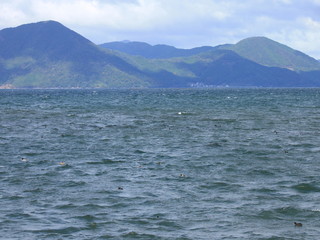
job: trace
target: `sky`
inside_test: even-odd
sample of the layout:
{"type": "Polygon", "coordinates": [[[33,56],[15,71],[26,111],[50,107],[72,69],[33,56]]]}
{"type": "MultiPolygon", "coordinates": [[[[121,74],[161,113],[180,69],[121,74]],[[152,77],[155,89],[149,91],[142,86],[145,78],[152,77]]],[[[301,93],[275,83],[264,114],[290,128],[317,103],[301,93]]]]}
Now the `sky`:
{"type": "Polygon", "coordinates": [[[320,0],[0,0],[0,29],[17,26],[22,24],[50,20],[54,20],[77,32],[97,44],[125,40],[146,42],[153,45],[158,44],[166,44],[181,48],[189,48],[203,46],[214,46],[227,43],[233,44],[248,37],[259,36],[264,36],[301,51],[315,58],[320,60],[320,0]]]}

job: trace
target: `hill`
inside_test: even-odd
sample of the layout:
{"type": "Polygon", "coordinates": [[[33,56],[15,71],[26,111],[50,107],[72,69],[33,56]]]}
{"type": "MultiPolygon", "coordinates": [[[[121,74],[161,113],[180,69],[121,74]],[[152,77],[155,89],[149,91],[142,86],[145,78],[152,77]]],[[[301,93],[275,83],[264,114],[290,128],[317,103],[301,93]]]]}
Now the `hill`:
{"type": "Polygon", "coordinates": [[[203,59],[189,63],[180,63],[183,65],[197,76],[200,86],[223,86],[246,87],[290,87],[294,86],[299,87],[306,86],[301,77],[298,73],[285,69],[273,67],[267,67],[256,63],[248,59],[244,58],[232,51],[228,50],[214,50],[200,55],[203,59]]]}
{"type": "Polygon", "coordinates": [[[287,46],[272,40],[265,37],[253,37],[242,40],[236,44],[232,45],[225,45],[218,48],[222,49],[226,49],[231,50],[235,52],[241,56],[264,66],[286,68],[295,71],[305,71],[320,70],[320,63],[315,59],[299,51],[293,49],[287,46]]]}
{"type": "Polygon", "coordinates": [[[272,40],[265,37],[250,37],[252,38],[247,38],[240,41],[236,44],[226,44],[214,47],[207,46],[188,49],[181,49],[166,45],[157,45],[153,46],[149,44],[141,42],[131,42],[129,41],[105,43],[100,46],[105,48],[115,50],[129,54],[152,59],[165,59],[179,57],[187,57],[199,54],[216,49],[225,50],[230,50],[245,58],[264,66],[285,68],[294,71],[311,71],[320,70],[320,65],[319,61],[299,51],[293,49],[287,46],[272,40]]]}
{"type": "Polygon", "coordinates": [[[140,56],[151,59],[165,59],[177,57],[185,57],[190,56],[213,49],[213,47],[206,46],[189,49],[180,49],[172,46],[160,44],[153,46],[147,43],[141,42],[121,41],[123,42],[115,42],[105,43],[100,45],[101,47],[126,53],[132,55],[140,56]]]}
{"type": "Polygon", "coordinates": [[[180,49],[165,45],[158,45],[152,46],[145,43],[133,42],[112,43],[108,44],[109,48],[98,46],[82,36],[59,23],[54,21],[47,21],[37,23],[27,24],[12,28],[0,30],[0,88],[109,88],[196,87],[219,86],[242,87],[320,87],[320,63],[309,56],[266,38],[254,38],[246,39],[234,45],[223,45],[215,47],[202,47],[190,49],[180,49]]]}
{"type": "Polygon", "coordinates": [[[301,87],[320,86],[320,81],[315,78],[320,76],[318,71],[311,74],[303,75],[303,74],[286,69],[274,67],[267,67],[256,63],[240,56],[236,53],[230,50],[213,49],[213,50],[201,53],[193,56],[167,59],[154,59],[150,60],[140,57],[135,57],[121,53],[118,53],[130,63],[138,68],[142,71],[151,73],[153,76],[162,74],[162,79],[158,78],[157,87],[246,87],[301,87]]]}
{"type": "Polygon", "coordinates": [[[53,21],[42,22],[22,25],[15,28],[4,29],[0,31],[0,83],[5,84],[10,84],[17,87],[146,87],[150,85],[148,78],[137,69],[112,53],[102,50],[87,39],[57,22],[53,21]]]}

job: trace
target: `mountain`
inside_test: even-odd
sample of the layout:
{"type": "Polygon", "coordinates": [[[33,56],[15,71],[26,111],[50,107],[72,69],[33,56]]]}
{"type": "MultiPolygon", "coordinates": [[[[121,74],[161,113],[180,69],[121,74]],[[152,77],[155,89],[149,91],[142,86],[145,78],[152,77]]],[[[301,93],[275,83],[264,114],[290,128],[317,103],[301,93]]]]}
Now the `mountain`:
{"type": "MultiPolygon", "coordinates": [[[[142,56],[157,61],[156,59],[169,59],[165,65],[163,61],[158,61],[159,66],[166,65],[173,61],[168,58],[175,58],[188,57],[197,55],[200,61],[202,52],[203,53],[213,52],[217,50],[229,50],[246,59],[266,67],[275,67],[283,69],[288,69],[296,72],[300,72],[304,76],[308,75],[301,72],[315,71],[320,71],[320,62],[313,58],[303,53],[265,37],[252,37],[240,41],[236,44],[226,44],[214,47],[201,47],[190,49],[179,49],[171,46],[163,45],[158,45],[152,46],[148,43],[124,41],[126,42],[113,42],[100,45],[105,48],[116,50],[125,53],[138,56],[142,56]]],[[[169,71],[173,69],[177,73],[182,71],[171,64],[170,68],[167,68],[169,71]]]]}
{"type": "Polygon", "coordinates": [[[10,84],[17,87],[146,87],[150,85],[148,77],[137,69],[122,59],[111,53],[101,49],[87,39],[57,22],[53,21],[42,22],[22,25],[18,27],[0,30],[0,83],[5,84],[10,84]]]}
{"type": "Polygon", "coordinates": [[[38,23],[22,25],[18,27],[5,29],[0,32],[0,39],[1,43],[0,48],[0,57],[7,59],[17,57],[19,56],[44,57],[44,55],[49,58],[57,60],[73,60],[75,56],[81,59],[85,57],[92,57],[96,59],[100,59],[103,58],[103,53],[97,51],[96,46],[88,40],[57,22],[53,21],[47,21],[38,23]]]}
{"type": "Polygon", "coordinates": [[[240,41],[236,44],[226,44],[214,47],[210,47],[208,46],[189,49],[179,49],[172,46],[164,45],[157,45],[153,46],[147,43],[139,42],[131,42],[129,41],[105,43],[99,46],[105,48],[115,50],[132,55],[141,56],[152,59],[166,59],[176,57],[186,57],[217,49],[230,50],[245,58],[264,66],[286,68],[295,71],[309,71],[320,70],[320,65],[319,61],[303,53],[265,37],[251,37],[240,41]]]}
{"type": "Polygon", "coordinates": [[[225,45],[218,48],[222,49],[226,49],[231,50],[243,57],[265,66],[274,67],[286,68],[295,71],[305,71],[320,70],[320,63],[315,59],[299,51],[293,49],[287,46],[272,40],[265,37],[253,37],[242,40],[236,44],[232,45],[225,45]]]}
{"type": "Polygon", "coordinates": [[[299,87],[306,86],[299,74],[293,71],[286,69],[274,67],[266,67],[248,59],[244,58],[232,51],[228,50],[213,50],[213,51],[202,54],[202,60],[191,63],[180,63],[186,68],[193,72],[197,76],[199,86],[225,86],[248,87],[290,87],[294,86],[299,87]]]}
{"type": "Polygon", "coordinates": [[[222,87],[226,86],[235,87],[303,87],[320,86],[320,81],[315,79],[320,76],[317,72],[309,77],[305,74],[302,78],[302,73],[295,72],[287,69],[272,67],[267,67],[256,63],[240,56],[236,53],[230,50],[214,49],[213,50],[187,57],[167,59],[153,59],[151,61],[141,57],[126,56],[122,55],[128,62],[143,71],[153,73],[155,77],[157,72],[161,78],[158,78],[157,87],[222,87]]]}
{"type": "Polygon", "coordinates": [[[185,57],[190,56],[213,49],[213,47],[206,46],[189,49],[179,49],[172,46],[166,45],[161,44],[153,46],[147,43],[141,42],[137,42],[123,41],[121,42],[115,42],[105,43],[100,45],[101,47],[126,53],[132,55],[140,56],[151,59],[165,59],[177,57],[185,57]]]}
{"type": "Polygon", "coordinates": [[[115,42],[107,44],[108,48],[96,45],[84,37],[55,21],[47,21],[37,23],[27,24],[12,28],[0,30],[0,88],[155,88],[224,86],[237,87],[320,87],[320,70],[318,61],[302,53],[269,39],[260,37],[245,39],[234,45],[230,44],[213,47],[202,47],[190,49],[180,49],[165,45],[151,45],[138,42],[115,42]]]}

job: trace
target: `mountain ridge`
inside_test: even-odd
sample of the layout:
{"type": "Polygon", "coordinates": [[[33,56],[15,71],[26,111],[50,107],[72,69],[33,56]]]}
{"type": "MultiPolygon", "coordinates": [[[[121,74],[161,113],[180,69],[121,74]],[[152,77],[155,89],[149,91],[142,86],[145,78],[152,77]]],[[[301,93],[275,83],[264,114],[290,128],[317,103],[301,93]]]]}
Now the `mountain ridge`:
{"type": "Polygon", "coordinates": [[[148,81],[142,83],[138,78],[147,78],[140,71],[119,57],[101,49],[90,41],[59,23],[54,21],[46,21],[37,23],[25,24],[15,28],[5,29],[0,31],[0,56],[2,60],[0,83],[7,83],[21,87],[62,87],[76,87],[103,86],[108,87],[113,85],[116,81],[120,82],[114,87],[129,86],[148,86],[148,81]]]}
{"type": "Polygon", "coordinates": [[[297,50],[295,50],[285,45],[265,37],[251,37],[242,40],[235,44],[227,46],[221,46],[220,48],[224,49],[228,49],[233,51],[237,53],[241,56],[251,60],[262,65],[272,67],[277,67],[286,68],[290,70],[297,71],[301,71],[320,70],[320,66],[319,62],[315,59],[297,50]]]}
{"type": "Polygon", "coordinates": [[[205,46],[188,49],[182,49],[167,45],[161,44],[153,45],[143,42],[136,42],[126,41],[105,43],[100,45],[101,47],[119,51],[132,55],[136,55],[152,59],[161,58],[186,57],[217,49],[222,49],[234,51],[234,52],[243,57],[265,66],[270,67],[275,67],[286,68],[293,71],[303,71],[320,70],[320,66],[319,61],[299,51],[293,49],[285,45],[265,37],[251,37],[244,39],[235,44],[225,44],[212,47],[213,46],[205,46]],[[170,54],[166,53],[171,50],[170,54]]]}
{"type": "Polygon", "coordinates": [[[180,49],[170,46],[161,44],[153,46],[149,44],[129,41],[118,43],[118,49],[97,45],[74,31],[55,21],[44,21],[44,22],[25,24],[17,27],[0,30],[0,88],[155,88],[206,86],[258,87],[320,87],[320,62],[302,53],[267,38],[253,38],[245,39],[236,44],[229,44],[213,47],[207,46],[189,49],[180,49]],[[263,62],[249,52],[247,48],[255,45],[256,52],[264,55],[267,60],[275,56],[279,53],[286,54],[292,58],[301,60],[294,61],[289,58],[294,68],[290,69],[287,65],[288,58],[279,58],[281,62],[274,65],[263,62]],[[127,46],[126,51],[119,47],[127,46]]]}
{"type": "Polygon", "coordinates": [[[151,45],[147,43],[143,42],[129,41],[116,41],[118,42],[113,42],[101,44],[99,46],[109,49],[124,52],[128,54],[141,56],[146,58],[153,59],[159,59],[157,58],[164,59],[178,57],[184,57],[193,55],[213,49],[214,47],[207,46],[203,46],[190,49],[180,49],[170,45],[162,44],[151,45]]]}

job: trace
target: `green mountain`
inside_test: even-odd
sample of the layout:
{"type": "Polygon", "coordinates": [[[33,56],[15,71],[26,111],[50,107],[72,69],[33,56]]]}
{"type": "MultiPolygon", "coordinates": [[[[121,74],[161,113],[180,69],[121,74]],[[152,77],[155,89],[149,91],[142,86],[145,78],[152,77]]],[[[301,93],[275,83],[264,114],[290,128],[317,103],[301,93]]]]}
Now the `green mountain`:
{"type": "Polygon", "coordinates": [[[176,57],[187,57],[218,49],[223,50],[230,50],[245,58],[264,66],[271,67],[277,67],[284,68],[295,71],[309,71],[320,70],[320,65],[319,61],[303,53],[265,37],[252,37],[240,41],[236,44],[227,44],[214,47],[201,47],[190,49],[180,49],[166,45],[158,45],[152,46],[146,43],[140,42],[130,42],[130,41],[106,43],[101,45],[102,47],[123,52],[131,55],[135,55],[153,59],[166,59],[176,57]]]}
{"type": "Polygon", "coordinates": [[[102,49],[80,35],[57,22],[51,21],[22,25],[18,27],[0,30],[0,84],[11,85],[17,87],[68,87],[113,87],[149,87],[152,80],[148,78],[145,74],[112,53],[102,49]]]}
{"type": "Polygon", "coordinates": [[[252,37],[243,40],[233,45],[225,45],[220,47],[220,49],[226,49],[231,50],[243,57],[265,66],[274,67],[286,68],[290,70],[297,71],[305,71],[320,70],[320,63],[315,59],[299,51],[293,49],[287,46],[274,41],[265,37],[252,37]]]}
{"type": "Polygon", "coordinates": [[[208,51],[213,49],[213,47],[206,46],[189,49],[179,49],[172,46],[160,44],[153,46],[147,43],[141,42],[121,41],[123,42],[113,42],[101,44],[100,46],[108,49],[120,51],[132,55],[141,56],[146,58],[153,59],[165,59],[177,57],[185,57],[194,55],[203,52],[208,51]]]}
{"type": "Polygon", "coordinates": [[[220,86],[241,87],[320,87],[320,63],[309,56],[266,38],[252,38],[246,39],[234,45],[223,45],[215,47],[202,47],[191,49],[179,49],[165,45],[152,46],[148,44],[134,42],[110,43],[101,48],[77,33],[54,21],[36,23],[22,25],[18,27],[0,30],[0,88],[109,88],[196,87],[220,86]]]}
{"type": "Polygon", "coordinates": [[[229,50],[214,50],[209,52],[201,54],[201,60],[188,63],[182,63],[183,66],[193,72],[198,77],[200,86],[226,86],[249,87],[290,87],[294,86],[299,87],[306,86],[299,74],[293,71],[287,69],[272,67],[267,67],[242,57],[234,52],[229,50]]]}

